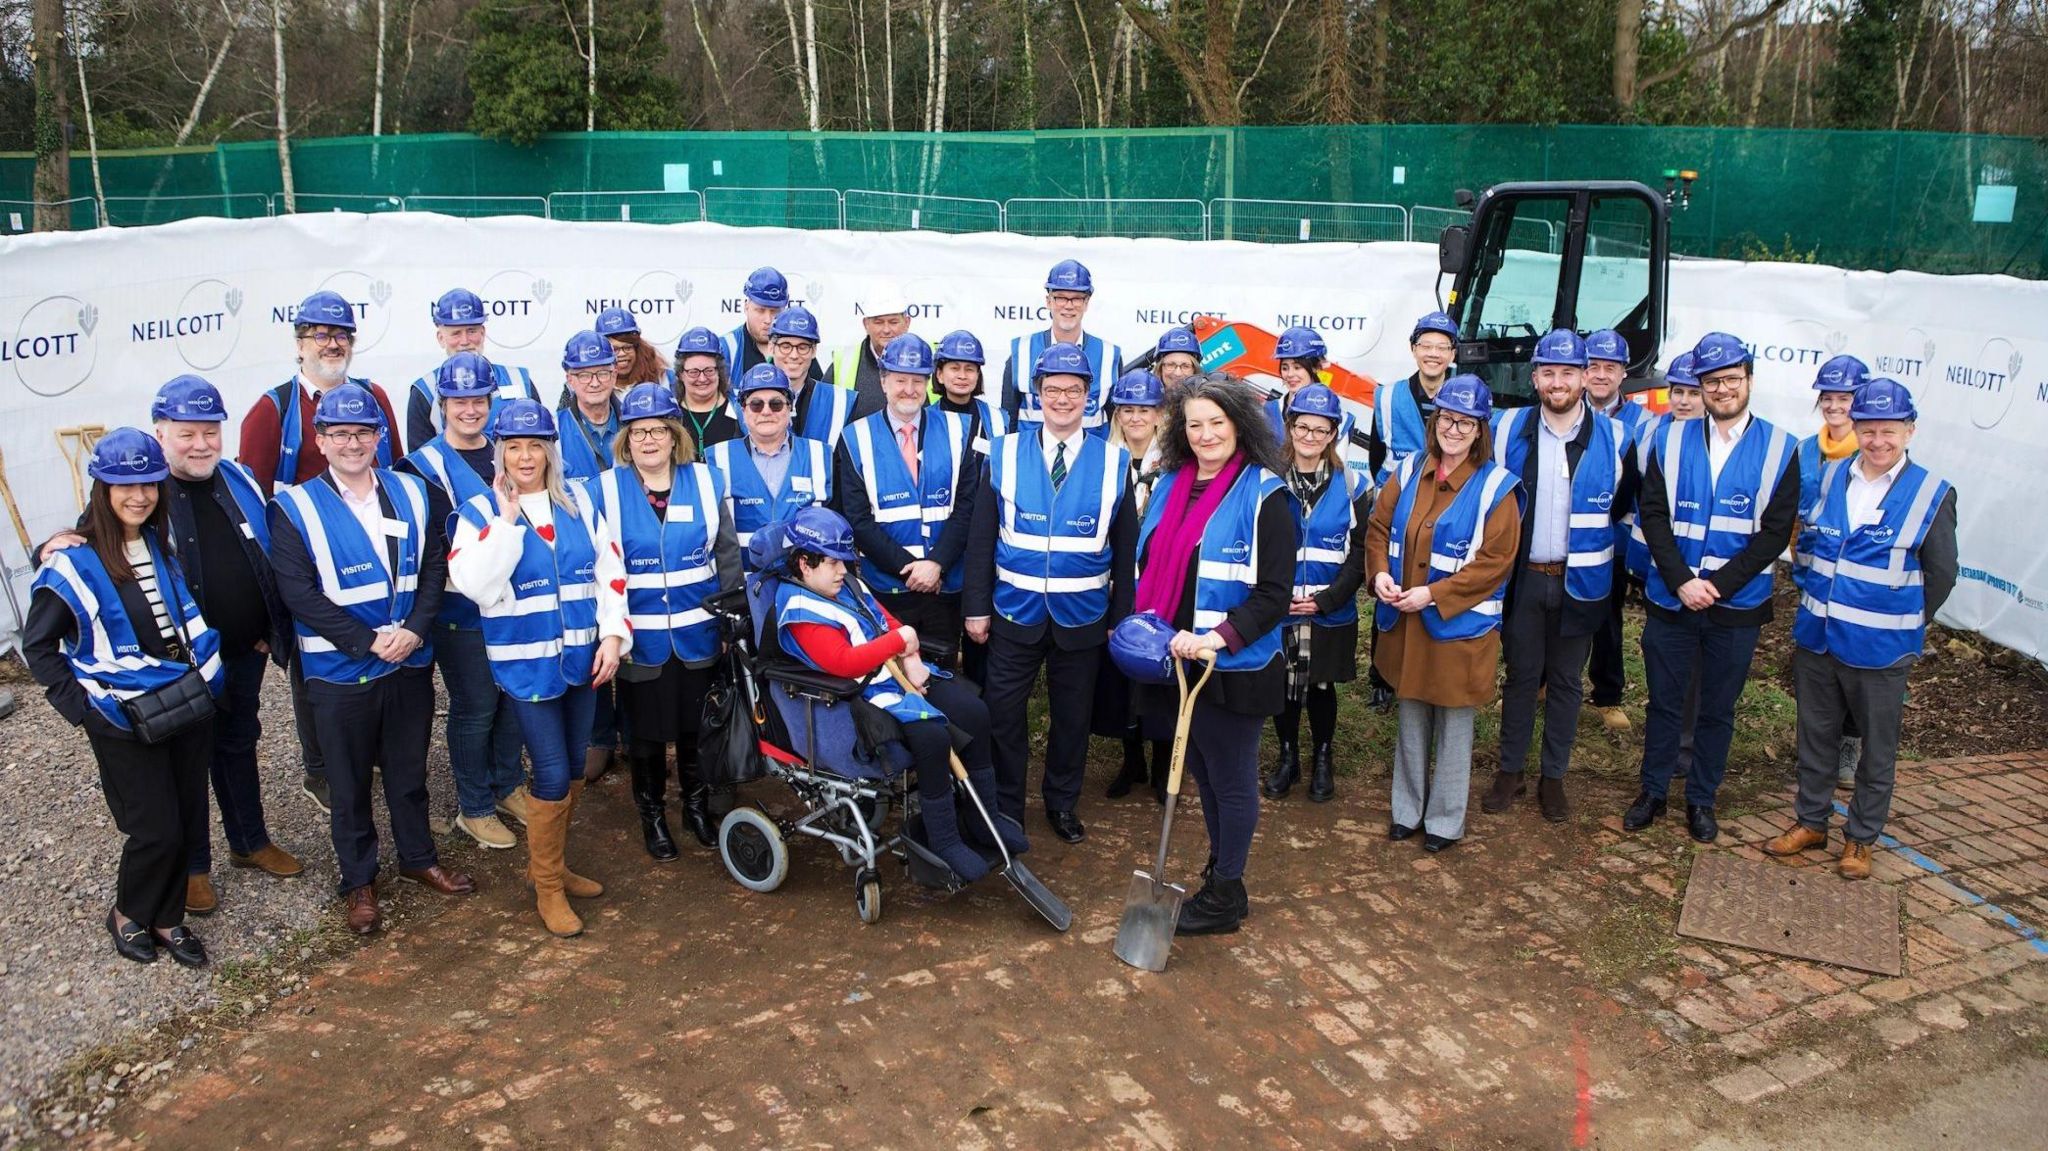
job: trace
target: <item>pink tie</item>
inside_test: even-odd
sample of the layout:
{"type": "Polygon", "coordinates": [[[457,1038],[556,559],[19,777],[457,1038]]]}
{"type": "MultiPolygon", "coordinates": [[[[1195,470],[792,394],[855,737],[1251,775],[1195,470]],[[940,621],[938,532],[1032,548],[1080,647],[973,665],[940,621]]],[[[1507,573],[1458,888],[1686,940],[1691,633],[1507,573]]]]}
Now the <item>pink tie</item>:
{"type": "Polygon", "coordinates": [[[917,447],[915,440],[916,429],[908,425],[898,428],[898,436],[903,460],[914,482],[919,479],[919,461],[917,447]]]}

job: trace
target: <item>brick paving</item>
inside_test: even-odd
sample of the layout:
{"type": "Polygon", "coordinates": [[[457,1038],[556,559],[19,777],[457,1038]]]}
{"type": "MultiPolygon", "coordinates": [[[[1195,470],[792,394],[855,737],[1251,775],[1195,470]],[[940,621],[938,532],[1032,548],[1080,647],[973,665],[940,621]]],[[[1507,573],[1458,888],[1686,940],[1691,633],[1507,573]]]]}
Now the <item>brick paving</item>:
{"type": "MultiPolygon", "coordinates": [[[[1239,936],[1179,942],[1166,974],[1136,973],[1109,954],[1124,887],[1158,825],[1151,803],[1085,801],[1090,839],[1073,849],[1039,838],[1032,863],[1077,909],[1072,933],[1053,935],[998,883],[942,900],[887,872],[884,922],[864,928],[853,919],[849,872],[828,852],[799,846],[787,887],[766,897],[739,890],[704,853],[663,869],[644,861],[623,788],[603,787],[578,830],[576,862],[613,884],[580,940],[554,941],[541,932],[509,859],[478,859],[484,894],[372,942],[229,1039],[192,1053],[168,1082],[123,1105],[94,1145],[108,1147],[1042,1146],[1578,1146],[1596,1139],[1608,1109],[1672,1098],[1749,1103],[1811,1090],[1867,1059],[2048,1005],[2048,858],[2048,753],[1913,764],[1901,770],[1890,846],[1876,854],[1874,881],[1900,885],[1907,946],[1904,976],[1894,979],[1673,937],[1677,900],[1695,850],[1670,820],[1640,837],[1619,832],[1616,788],[1585,780],[1571,824],[1545,825],[1528,803],[1499,818],[1474,814],[1467,841],[1439,858],[1385,840],[1385,781],[1349,781],[1335,804],[1269,803],[1252,861],[1253,916],[1239,936]]],[[[1749,856],[1789,820],[1790,798],[1725,823],[1721,849],[1749,856]]],[[[1203,849],[1191,810],[1170,871],[1192,883],[1203,849]]],[[[1823,867],[1821,851],[1786,866],[1823,867]]]]}

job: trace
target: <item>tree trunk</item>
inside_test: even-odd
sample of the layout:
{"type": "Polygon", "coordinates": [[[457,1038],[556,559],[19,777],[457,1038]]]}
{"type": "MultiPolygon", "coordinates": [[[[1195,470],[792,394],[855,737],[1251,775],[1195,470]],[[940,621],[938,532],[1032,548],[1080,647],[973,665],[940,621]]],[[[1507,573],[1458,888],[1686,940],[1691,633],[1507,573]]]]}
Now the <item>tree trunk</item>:
{"type": "Polygon", "coordinates": [[[896,122],[894,107],[895,91],[893,37],[893,11],[896,0],[884,0],[884,41],[885,63],[884,91],[885,122],[888,131],[895,132],[896,122]]]}
{"type": "Polygon", "coordinates": [[[68,83],[61,66],[65,40],[62,0],[36,0],[32,15],[32,60],[35,77],[34,145],[36,158],[31,197],[34,202],[35,231],[70,230],[70,206],[60,203],[70,198],[68,135],[68,83]]]}
{"type": "Polygon", "coordinates": [[[1745,126],[1754,128],[1757,123],[1767,75],[1771,66],[1776,39],[1777,23],[1773,21],[1764,26],[1758,53],[1753,68],[1745,126]]]}
{"type": "Polygon", "coordinates": [[[922,0],[921,12],[925,41],[925,64],[924,107],[920,130],[926,132],[933,131],[933,101],[936,84],[936,34],[933,15],[933,0],[922,0]]]}
{"type": "Polygon", "coordinates": [[[1618,110],[1623,116],[1631,118],[1637,95],[1637,77],[1640,54],[1643,0],[1617,0],[1616,18],[1611,81],[1611,93],[1618,110]]]}
{"type": "MultiPolygon", "coordinates": [[[[1106,127],[1106,109],[1104,101],[1104,91],[1098,62],[1098,56],[1092,41],[1092,36],[1080,0],[1072,0],[1076,23],[1081,34],[1084,54],[1087,59],[1097,117],[1097,128],[1106,127]]],[[[1082,127],[1086,127],[1086,107],[1084,103],[1082,118],[1082,127]]]]}
{"type": "Polygon", "coordinates": [[[816,25],[816,9],[815,0],[804,0],[804,15],[805,47],[809,94],[808,115],[810,131],[814,133],[821,131],[821,100],[816,25]]]}
{"type": "Polygon", "coordinates": [[[586,68],[586,132],[595,132],[596,81],[598,62],[598,51],[595,38],[595,0],[586,0],[586,37],[587,41],[586,68]]]}
{"type": "Polygon", "coordinates": [[[1388,118],[1385,80],[1390,64],[1390,35],[1391,15],[1390,0],[1374,0],[1372,46],[1373,66],[1370,84],[1367,117],[1370,121],[1384,123],[1388,118]]]}
{"type": "Polygon", "coordinates": [[[284,48],[282,0],[272,0],[273,26],[275,129],[282,191],[286,213],[296,213],[295,190],[292,171],[286,97],[287,89],[287,72],[284,48]]]}
{"type": "Polygon", "coordinates": [[[856,36],[858,98],[857,103],[862,129],[866,131],[873,131],[871,76],[867,40],[867,23],[865,17],[865,0],[855,0],[853,16],[856,36]]]}
{"type": "Polygon", "coordinates": [[[1171,62],[1183,81],[1205,126],[1236,126],[1242,122],[1240,98],[1243,89],[1230,69],[1236,23],[1226,0],[1207,0],[1204,9],[1204,34],[1200,57],[1189,51],[1172,22],[1175,9],[1167,9],[1167,22],[1144,0],[1118,0],[1138,31],[1171,62]]]}
{"type": "Polygon", "coordinates": [[[737,126],[734,116],[730,93],[723,78],[716,55],[711,46],[702,16],[702,7],[698,0],[688,0],[693,26],[702,49],[715,87],[726,112],[727,130],[734,130],[737,126]]]}
{"type": "Polygon", "coordinates": [[[808,108],[811,102],[807,86],[802,47],[802,38],[796,21],[795,12],[790,0],[782,0],[788,31],[794,72],[800,100],[808,108]]]}
{"type": "Polygon", "coordinates": [[[193,103],[175,138],[173,146],[183,146],[196,128],[209,95],[238,33],[238,23],[231,18],[228,28],[195,96],[193,103]]]}
{"type": "Polygon", "coordinates": [[[376,30],[377,42],[375,59],[372,136],[383,135],[383,116],[386,74],[387,15],[388,0],[376,0],[376,30]]]}
{"type": "MultiPolygon", "coordinates": [[[[87,131],[91,172],[93,180],[95,203],[99,218],[103,221],[107,219],[104,187],[96,139],[96,130],[90,94],[82,55],[74,49],[72,56],[76,68],[82,107],[87,131]]],[[[79,40],[74,34],[70,39],[75,45],[79,40]]]]}
{"type": "Polygon", "coordinates": [[[938,26],[937,87],[932,131],[940,133],[945,132],[945,118],[947,97],[949,58],[949,0],[937,0],[938,26]]]}

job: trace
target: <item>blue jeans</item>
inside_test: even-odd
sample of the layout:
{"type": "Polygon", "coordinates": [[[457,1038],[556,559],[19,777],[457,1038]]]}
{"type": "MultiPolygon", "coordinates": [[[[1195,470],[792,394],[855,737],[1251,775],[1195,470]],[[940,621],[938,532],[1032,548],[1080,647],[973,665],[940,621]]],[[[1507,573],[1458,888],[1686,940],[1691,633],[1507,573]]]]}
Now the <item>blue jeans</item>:
{"type": "Polygon", "coordinates": [[[523,781],[520,729],[511,703],[493,681],[482,630],[438,626],[434,631],[434,654],[449,700],[445,729],[450,765],[461,815],[474,819],[493,814],[496,802],[511,793],[523,781]]]}
{"type": "Polygon", "coordinates": [[[1726,627],[1711,623],[1702,612],[1683,611],[1673,620],[1653,611],[1647,620],[1642,639],[1648,696],[1641,788],[1654,797],[1665,798],[1679,760],[1684,711],[1689,684],[1697,683],[1697,713],[1693,725],[1693,755],[1684,790],[1687,805],[1712,807],[1725,773],[1734,727],[1734,712],[1760,636],[1760,627],[1726,627]]]}
{"type": "Polygon", "coordinates": [[[515,713],[532,766],[533,780],[530,790],[535,799],[551,802],[566,799],[571,783],[583,777],[584,762],[598,696],[594,689],[586,686],[569,688],[561,697],[535,702],[506,697],[515,713]]]}
{"type": "MultiPolygon", "coordinates": [[[[226,682],[217,704],[209,772],[224,834],[233,853],[248,855],[271,844],[265,823],[255,750],[261,735],[260,694],[268,654],[254,650],[222,659],[226,682]]],[[[209,874],[211,867],[211,835],[203,833],[194,840],[188,853],[188,874],[209,874]]]]}
{"type": "Polygon", "coordinates": [[[615,751],[629,744],[632,737],[625,710],[618,703],[617,681],[612,681],[599,688],[592,689],[594,696],[593,716],[586,747],[615,751]]]}

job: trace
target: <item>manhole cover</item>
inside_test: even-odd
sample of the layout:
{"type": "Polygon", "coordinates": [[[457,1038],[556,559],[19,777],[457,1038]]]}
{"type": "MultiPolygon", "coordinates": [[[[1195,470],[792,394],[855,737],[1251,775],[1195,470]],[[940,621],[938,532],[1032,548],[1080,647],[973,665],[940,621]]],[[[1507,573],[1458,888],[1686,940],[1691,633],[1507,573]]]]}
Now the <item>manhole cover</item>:
{"type": "Polygon", "coordinates": [[[1843,880],[1830,869],[1750,861],[1719,851],[1698,854],[1691,873],[1678,926],[1679,935],[1894,976],[1901,974],[1901,949],[1896,888],[1885,883],[1843,880]]]}

